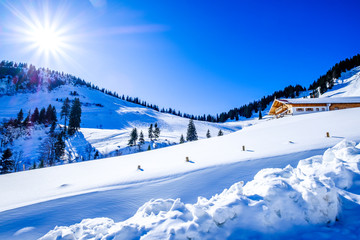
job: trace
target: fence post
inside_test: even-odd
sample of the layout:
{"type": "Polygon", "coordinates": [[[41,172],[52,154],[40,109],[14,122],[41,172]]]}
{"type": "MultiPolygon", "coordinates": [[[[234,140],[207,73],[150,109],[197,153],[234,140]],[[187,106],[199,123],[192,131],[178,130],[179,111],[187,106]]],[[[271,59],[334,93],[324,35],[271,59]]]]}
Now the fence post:
{"type": "Polygon", "coordinates": [[[330,136],[329,132],[326,132],[326,137],[329,138],[330,136]]]}
{"type": "Polygon", "coordinates": [[[186,162],[189,162],[189,157],[186,157],[186,162]]]}
{"type": "Polygon", "coordinates": [[[245,146],[243,144],[242,148],[242,151],[245,151],[245,146]]]}

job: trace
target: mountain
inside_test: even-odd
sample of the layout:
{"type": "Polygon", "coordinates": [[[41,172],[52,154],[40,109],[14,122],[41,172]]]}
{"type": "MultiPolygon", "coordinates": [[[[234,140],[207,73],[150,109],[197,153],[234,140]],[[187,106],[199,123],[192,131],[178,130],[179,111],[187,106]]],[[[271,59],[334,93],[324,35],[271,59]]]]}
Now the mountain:
{"type": "MultiPolygon", "coordinates": [[[[318,238],[333,236],[348,238],[358,233],[360,206],[360,189],[357,182],[360,177],[358,162],[360,157],[360,135],[357,130],[360,108],[292,116],[276,119],[253,120],[240,130],[227,135],[134,154],[10,174],[0,175],[0,191],[4,197],[0,199],[0,238],[33,239],[48,233],[43,239],[73,239],[92,236],[113,237],[130,239],[142,237],[146,239],[195,237],[207,239],[242,236],[246,238],[275,238],[279,239],[298,238],[306,239],[312,237],[315,231],[318,238]],[[325,137],[328,131],[331,137],[325,137]]],[[[342,74],[331,90],[320,97],[356,94],[358,70],[354,69],[342,74]]],[[[91,103],[97,103],[98,97],[90,98],[78,87],[80,97],[91,103]]],[[[75,91],[66,87],[55,90],[64,92],[75,91]]],[[[84,124],[95,124],[91,120],[84,120],[84,124]]],[[[100,132],[113,130],[95,129],[100,132]]]]}
{"type": "MultiPolygon", "coordinates": [[[[40,109],[45,108],[50,104],[56,108],[59,123],[64,124],[64,120],[60,116],[60,111],[65,99],[69,98],[71,103],[75,98],[79,98],[82,106],[81,128],[79,132],[66,140],[66,152],[62,162],[72,162],[93,159],[98,150],[100,158],[127,154],[146,150],[150,147],[152,149],[178,144],[182,133],[185,137],[189,119],[177,116],[173,114],[163,113],[154,109],[130,102],[102,91],[72,76],[43,69],[36,69],[32,66],[8,64],[8,66],[4,63],[2,67],[2,77],[0,81],[0,105],[1,111],[0,120],[4,121],[7,119],[16,118],[18,113],[22,108],[25,118],[29,111],[32,113],[36,107],[40,109]],[[145,144],[140,148],[127,146],[130,138],[130,133],[133,128],[137,128],[138,132],[142,131],[145,137],[145,144]],[[153,142],[148,139],[148,129],[151,124],[157,124],[161,131],[159,139],[153,142]],[[16,73],[10,72],[15,69],[16,73]]],[[[21,164],[17,164],[17,170],[28,169],[40,164],[44,148],[49,138],[50,126],[39,125],[27,128],[22,134],[17,132],[13,134],[13,143],[6,146],[11,148],[17,157],[23,159],[21,164]]],[[[226,134],[241,129],[245,123],[214,123],[195,120],[196,129],[200,139],[206,138],[206,133],[209,129],[212,136],[216,136],[220,129],[226,134]]]]}

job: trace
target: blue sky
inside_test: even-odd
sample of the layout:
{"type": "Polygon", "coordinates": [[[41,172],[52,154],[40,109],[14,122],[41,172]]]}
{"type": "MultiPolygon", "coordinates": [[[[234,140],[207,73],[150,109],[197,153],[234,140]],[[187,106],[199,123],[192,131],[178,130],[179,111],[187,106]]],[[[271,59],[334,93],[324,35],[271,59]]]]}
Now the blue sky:
{"type": "Polygon", "coordinates": [[[70,73],[121,94],[135,96],[162,107],[171,107],[191,114],[218,113],[237,107],[292,84],[300,84],[306,87],[329,69],[335,63],[360,52],[359,37],[360,18],[358,17],[359,1],[246,1],[234,0],[222,1],[194,0],[168,1],[164,0],[152,1],[135,0],[113,1],[107,0],[47,1],[10,1],[0,0],[0,45],[1,59],[32,63],[37,66],[41,66],[70,73]],[[39,24],[54,23],[65,43],[58,55],[50,53],[46,56],[35,48],[29,48],[29,42],[24,40],[31,30],[26,22],[38,20],[39,24]]]}

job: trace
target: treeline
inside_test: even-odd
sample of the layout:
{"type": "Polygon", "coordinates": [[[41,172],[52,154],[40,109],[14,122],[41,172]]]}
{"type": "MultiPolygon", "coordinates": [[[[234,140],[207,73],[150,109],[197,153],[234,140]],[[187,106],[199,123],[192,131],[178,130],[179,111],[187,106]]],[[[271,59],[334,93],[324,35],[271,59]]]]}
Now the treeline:
{"type": "Polygon", "coordinates": [[[331,89],[334,85],[334,79],[338,79],[341,75],[341,73],[350,70],[355,67],[360,66],[360,54],[358,54],[349,59],[347,58],[334,65],[326,74],[321,76],[315,81],[310,85],[309,90],[313,90],[312,94],[310,94],[314,97],[318,97],[318,93],[317,89],[319,89],[320,93],[321,94],[325,93],[328,89],[331,89]]]}

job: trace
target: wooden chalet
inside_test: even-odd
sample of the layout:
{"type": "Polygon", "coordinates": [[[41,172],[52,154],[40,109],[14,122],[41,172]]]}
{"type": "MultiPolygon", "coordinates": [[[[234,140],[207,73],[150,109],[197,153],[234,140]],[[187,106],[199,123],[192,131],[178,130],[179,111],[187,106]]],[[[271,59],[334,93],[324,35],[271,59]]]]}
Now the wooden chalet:
{"type": "Polygon", "coordinates": [[[269,115],[273,115],[277,117],[281,117],[285,115],[296,115],[301,114],[335,110],[351,108],[360,107],[360,97],[339,97],[337,98],[310,98],[288,99],[275,99],[273,103],[269,112],[269,115]]]}

